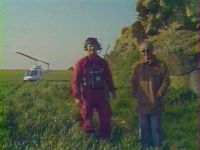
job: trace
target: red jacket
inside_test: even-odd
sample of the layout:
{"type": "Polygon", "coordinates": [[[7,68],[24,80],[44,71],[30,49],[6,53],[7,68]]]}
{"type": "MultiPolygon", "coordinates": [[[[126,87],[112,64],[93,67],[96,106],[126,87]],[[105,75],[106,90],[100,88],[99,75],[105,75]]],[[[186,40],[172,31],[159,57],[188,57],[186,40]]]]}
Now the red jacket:
{"type": "MultiPolygon", "coordinates": [[[[104,81],[106,86],[110,92],[114,93],[115,91],[114,85],[113,84],[111,72],[109,68],[108,64],[105,59],[104,59],[97,55],[93,55],[91,56],[86,56],[82,58],[75,64],[72,76],[71,84],[71,88],[72,96],[76,98],[80,99],[82,94],[85,92],[87,93],[87,91],[91,90],[88,86],[84,86],[82,81],[85,74],[84,72],[88,69],[90,63],[91,64],[97,64],[103,68],[104,70],[104,75],[105,81],[104,81]]],[[[102,92],[102,90],[96,89],[92,89],[93,91],[98,92],[102,92]]]]}

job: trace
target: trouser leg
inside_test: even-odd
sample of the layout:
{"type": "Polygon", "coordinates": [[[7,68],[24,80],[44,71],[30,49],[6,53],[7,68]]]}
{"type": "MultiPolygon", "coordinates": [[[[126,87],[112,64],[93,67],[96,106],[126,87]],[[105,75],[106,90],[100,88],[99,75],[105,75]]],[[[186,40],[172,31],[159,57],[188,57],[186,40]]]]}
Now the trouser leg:
{"type": "Polygon", "coordinates": [[[139,114],[139,135],[140,141],[142,145],[142,146],[149,147],[147,146],[152,146],[151,130],[150,125],[150,116],[148,115],[139,114]]]}
{"type": "Polygon", "coordinates": [[[98,114],[99,120],[99,127],[98,136],[102,138],[109,138],[111,133],[111,112],[109,103],[107,101],[101,100],[98,104],[97,102],[96,109],[98,114]]]}
{"type": "Polygon", "coordinates": [[[93,133],[94,131],[92,119],[93,108],[92,104],[87,102],[83,102],[81,109],[81,113],[80,113],[83,120],[83,125],[82,127],[84,131],[86,134],[93,133]]]}
{"type": "Polygon", "coordinates": [[[162,144],[162,137],[163,139],[162,135],[161,122],[161,113],[156,113],[158,114],[152,114],[150,117],[151,124],[152,140],[152,144],[153,144],[152,146],[156,147],[160,147],[162,144]]]}
{"type": "Polygon", "coordinates": [[[82,105],[83,105],[81,101],[78,105],[77,103],[77,106],[79,110],[76,115],[76,121],[80,122],[80,127],[83,127],[84,121],[82,114],[82,105]]]}

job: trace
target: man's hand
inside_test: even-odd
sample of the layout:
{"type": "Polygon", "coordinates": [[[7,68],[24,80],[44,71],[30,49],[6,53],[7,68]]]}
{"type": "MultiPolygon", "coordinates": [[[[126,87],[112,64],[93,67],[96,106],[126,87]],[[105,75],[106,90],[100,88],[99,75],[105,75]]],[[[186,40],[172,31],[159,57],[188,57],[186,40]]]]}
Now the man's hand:
{"type": "Polygon", "coordinates": [[[80,100],[79,99],[75,99],[75,103],[78,104],[80,104],[80,100]]]}
{"type": "Polygon", "coordinates": [[[114,92],[113,94],[111,91],[110,96],[112,99],[116,99],[116,93],[114,92]]]}

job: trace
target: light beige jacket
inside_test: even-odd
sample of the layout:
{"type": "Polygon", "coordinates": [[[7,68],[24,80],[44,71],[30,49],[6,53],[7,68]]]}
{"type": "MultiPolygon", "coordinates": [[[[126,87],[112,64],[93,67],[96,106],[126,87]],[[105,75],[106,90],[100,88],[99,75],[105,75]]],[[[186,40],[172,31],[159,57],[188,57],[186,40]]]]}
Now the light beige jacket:
{"type": "Polygon", "coordinates": [[[136,100],[137,100],[136,111],[142,114],[150,114],[162,111],[162,103],[161,98],[165,95],[170,83],[169,72],[166,64],[162,61],[157,59],[156,56],[153,56],[152,63],[150,64],[146,64],[141,60],[137,61],[133,66],[132,75],[131,77],[132,93],[136,100]]]}

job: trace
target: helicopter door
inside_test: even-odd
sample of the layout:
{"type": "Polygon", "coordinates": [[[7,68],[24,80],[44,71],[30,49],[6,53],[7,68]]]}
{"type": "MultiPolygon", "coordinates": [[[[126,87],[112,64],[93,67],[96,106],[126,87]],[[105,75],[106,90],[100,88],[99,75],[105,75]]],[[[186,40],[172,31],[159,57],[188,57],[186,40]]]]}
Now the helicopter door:
{"type": "Polygon", "coordinates": [[[37,77],[40,81],[42,78],[42,73],[39,69],[38,71],[37,77]]]}

